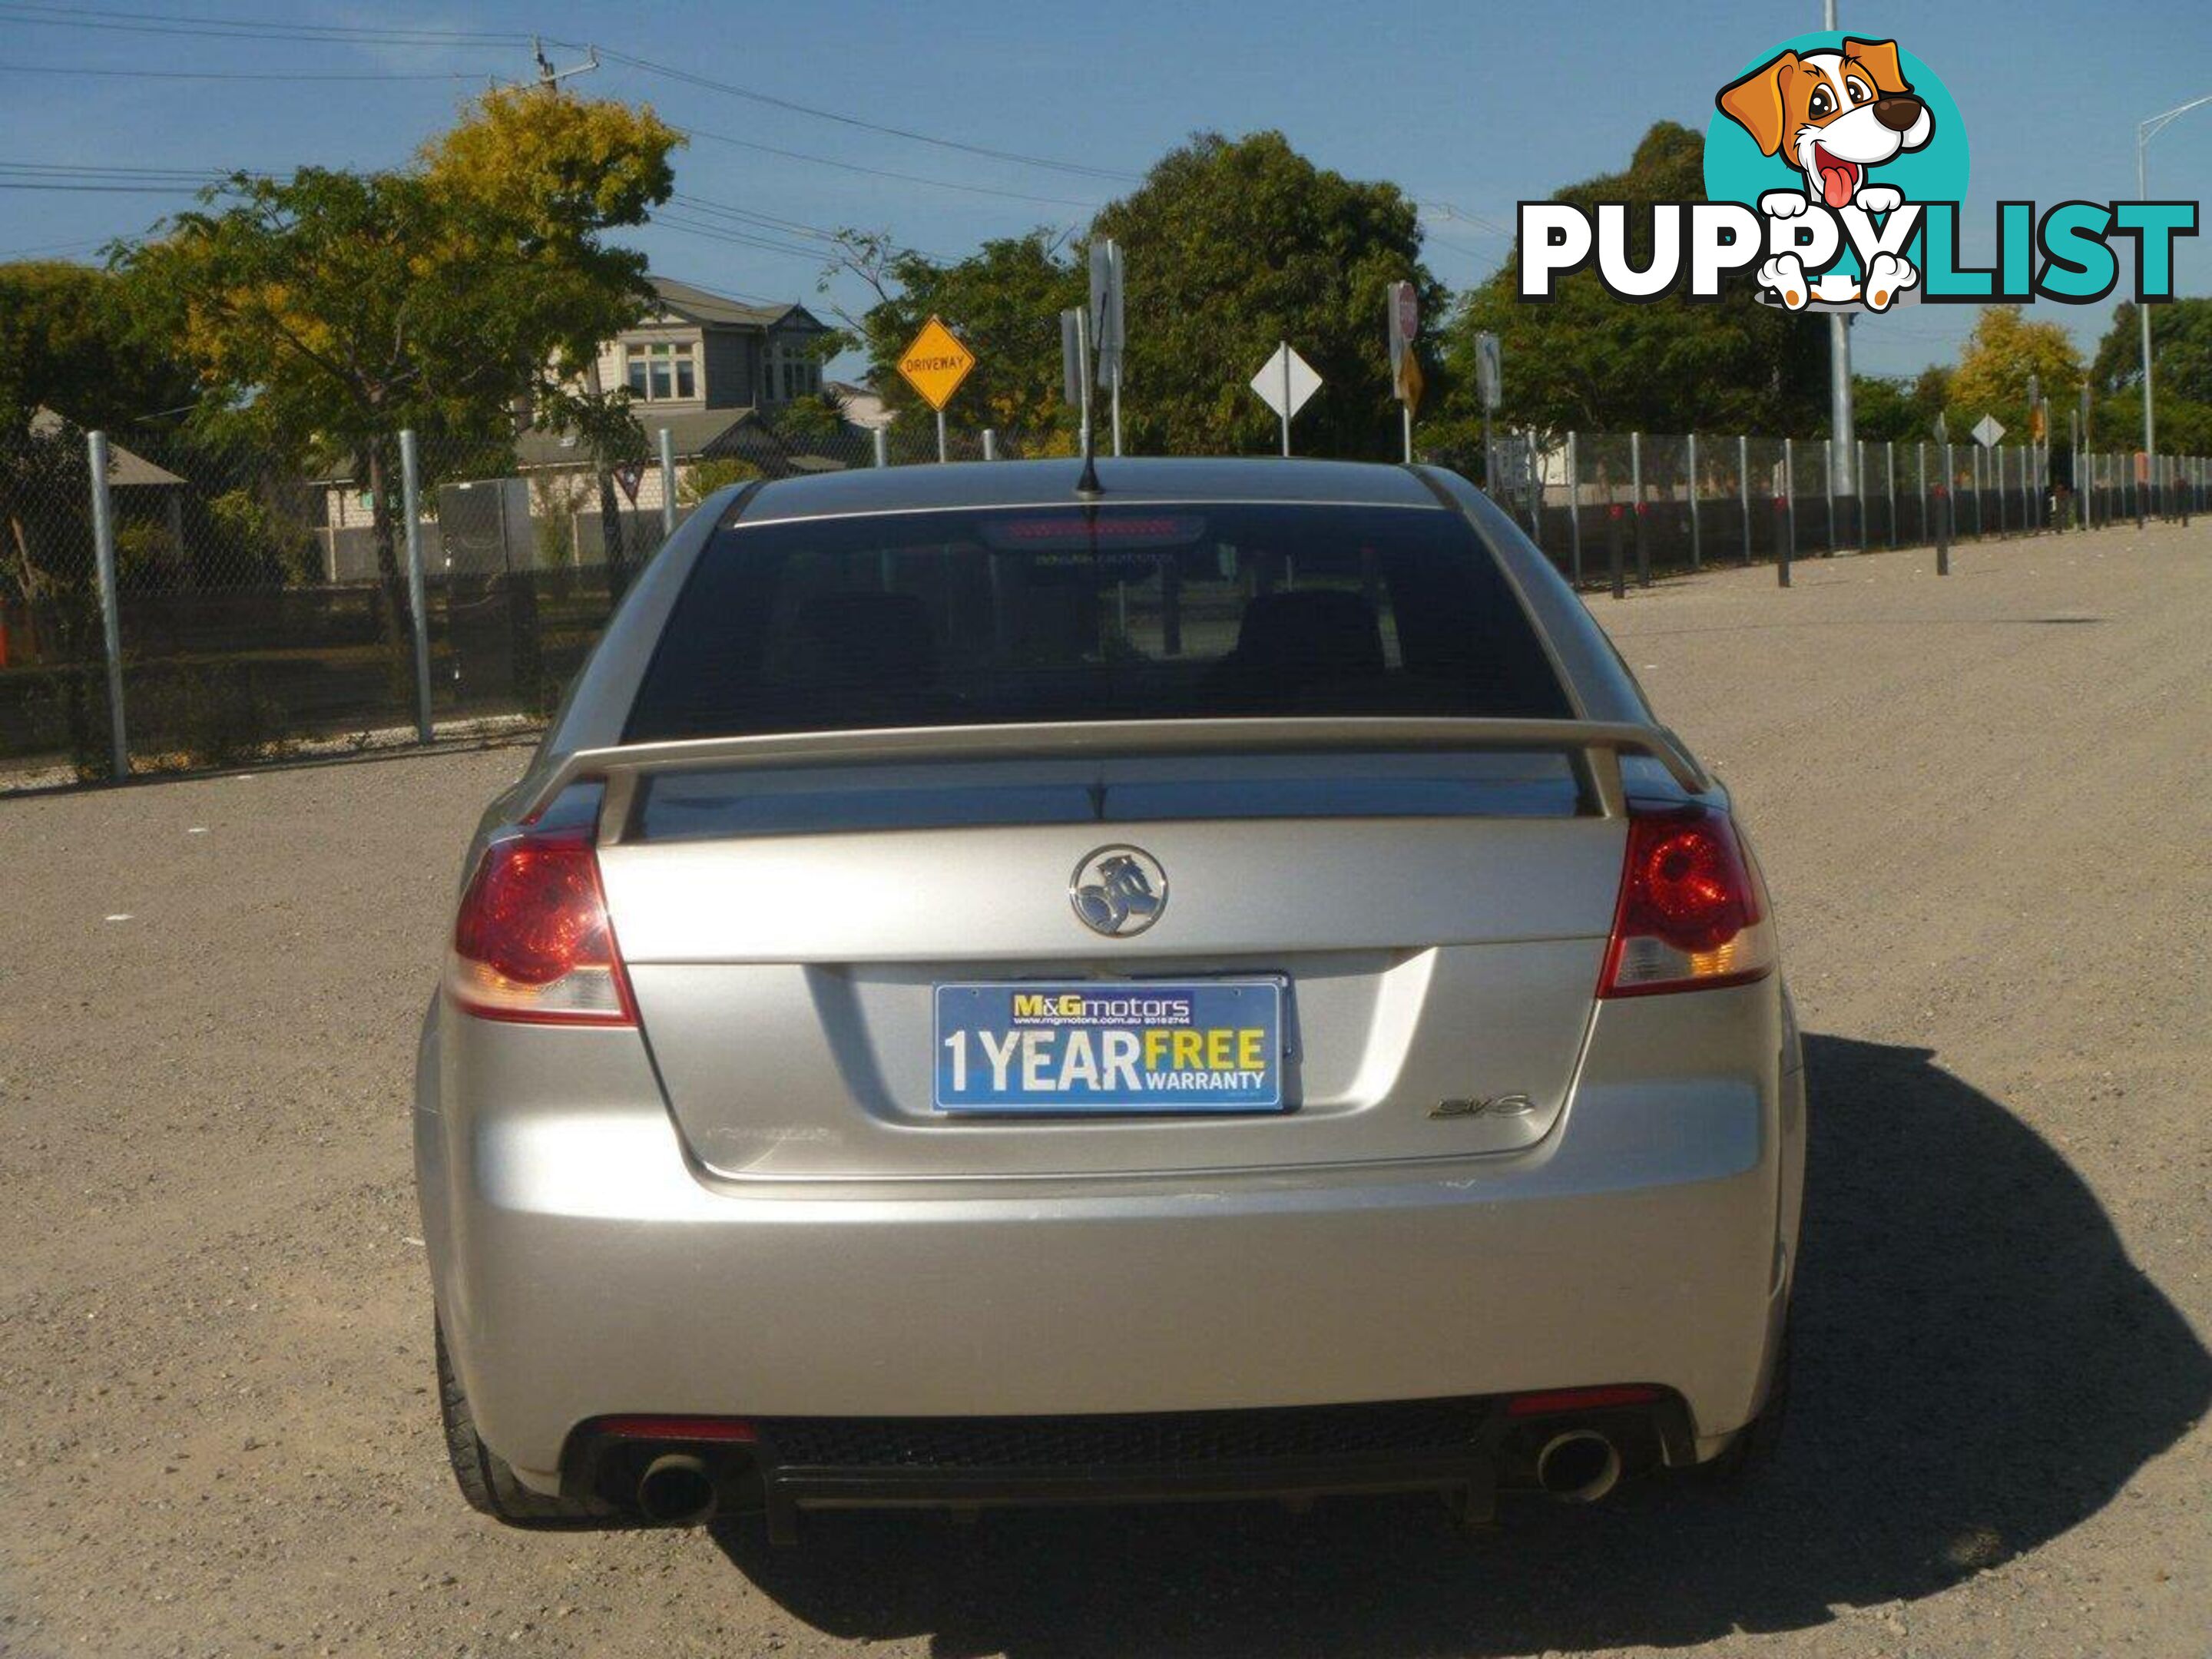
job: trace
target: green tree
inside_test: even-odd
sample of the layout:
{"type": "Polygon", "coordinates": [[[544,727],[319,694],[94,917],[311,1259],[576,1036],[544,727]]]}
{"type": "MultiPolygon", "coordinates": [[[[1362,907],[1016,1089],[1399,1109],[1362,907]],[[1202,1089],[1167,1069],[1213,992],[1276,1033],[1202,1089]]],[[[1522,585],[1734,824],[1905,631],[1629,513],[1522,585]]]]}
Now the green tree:
{"type": "Polygon", "coordinates": [[[956,395],[948,414],[962,422],[1032,435],[1073,425],[1064,411],[1059,312],[1085,301],[1088,283],[1062,233],[1042,228],[1024,234],[986,241],[973,255],[944,264],[895,245],[883,234],[845,231],[839,268],[858,274],[873,288],[877,301],[849,322],[849,341],[868,353],[873,384],[888,407],[926,425],[930,412],[896,371],[896,364],[916,332],[932,314],[939,317],[977,356],[977,365],[956,395]]]}
{"type": "Polygon", "coordinates": [[[731,484],[747,481],[761,477],[760,470],[755,464],[739,458],[717,458],[697,462],[679,476],[677,501],[684,507],[695,507],[712,494],[731,484]]]}
{"type": "Polygon", "coordinates": [[[1933,440],[1936,416],[1948,408],[1951,371],[1941,366],[1931,366],[1911,380],[1861,375],[1854,377],[1855,428],[1859,437],[1868,442],[1912,443],[1933,440]]]}
{"type": "Polygon", "coordinates": [[[178,216],[158,239],[118,252],[146,331],[178,341],[205,388],[199,420],[211,430],[244,429],[274,453],[351,457],[372,501],[386,636],[404,665],[406,606],[394,548],[395,434],[402,428],[484,447],[507,436],[520,398],[589,434],[595,446],[636,433],[621,398],[573,384],[579,366],[595,361],[596,344],[635,318],[644,301],[643,256],[603,243],[605,230],[636,222],[672,188],[666,157],[679,138],[650,112],[534,90],[487,94],[459,127],[428,146],[411,169],[366,174],[305,167],[286,179],[238,175],[205,193],[203,210],[178,216]]]}
{"type": "Polygon", "coordinates": [[[1995,305],[1983,307],[1951,376],[1949,388],[1950,424],[1954,438],[1969,431],[1985,414],[1996,416],[2012,442],[2027,442],[2030,428],[2027,387],[2031,374],[2038,379],[2041,393],[2055,412],[2060,433],[2065,430],[2064,411],[2078,395],[2087,374],[2080,352],[2060,325],[2027,321],[2017,307],[1995,305]]]}
{"type": "MultiPolygon", "coordinates": [[[[1455,388],[1441,414],[1468,424],[1479,418],[1472,371],[1474,337],[1482,331],[1499,336],[1504,371],[1502,420],[1545,429],[1810,433],[1825,416],[1828,352],[1826,319],[1761,305],[1747,273],[1729,283],[1717,302],[1693,302],[1675,294],[1649,303],[1626,303],[1605,289],[1593,269],[1561,278],[1549,304],[1520,300],[1518,246],[1501,270],[1467,295],[1448,329],[1445,353],[1455,388]]],[[[1673,122],[1660,122],[1645,133],[1626,170],[1560,189],[1551,199],[1593,210],[1601,200],[1626,202],[1632,262],[1640,265],[1649,258],[1651,204],[1704,201],[1703,135],[1673,122]]]]}
{"type": "Polygon", "coordinates": [[[600,380],[597,345],[634,320],[647,291],[644,255],[603,243],[605,229],[638,224],[673,191],[671,155],[686,141],[646,106],[636,109],[616,100],[574,99],[547,88],[503,88],[486,93],[465,122],[424,146],[419,156],[431,185],[514,231],[528,263],[533,298],[523,318],[542,367],[532,401],[539,424],[577,434],[597,472],[604,553],[616,596],[627,586],[630,562],[617,493],[616,468],[647,458],[646,435],[630,410],[628,387],[606,387],[600,380]]]}
{"type": "MultiPolygon", "coordinates": [[[[1279,131],[1261,131],[1237,140],[1206,132],[1159,160],[1134,192],[1106,206],[1094,220],[1093,234],[1116,239],[1125,253],[1128,341],[1124,393],[1125,433],[1133,451],[1174,453],[1231,453],[1273,447],[1278,430],[1275,417],[1248,383],[1279,343],[1286,340],[1319,371],[1324,386],[1295,422],[1293,444],[1304,453],[1349,457],[1396,455],[1400,422],[1389,382],[1385,304],[1389,283],[1414,282],[1426,317],[1440,315],[1447,294],[1420,261],[1421,236],[1415,204],[1390,183],[1352,181],[1301,156],[1279,131]]],[[[1057,384],[1057,334],[1041,350],[1057,384]]]]}
{"type": "Polygon", "coordinates": [[[76,537],[41,537],[40,529],[77,516],[87,499],[82,430],[99,428],[119,434],[152,418],[173,415],[193,396],[192,375],[159,343],[136,336],[116,278],[101,270],[58,262],[28,262],[0,265],[0,568],[25,601],[46,598],[64,584],[82,582],[90,574],[76,537]],[[34,431],[33,422],[43,407],[69,423],[60,431],[34,431]]]}
{"type": "MultiPolygon", "coordinates": [[[[2163,453],[2212,453],[2212,298],[2187,298],[2150,307],[2158,446],[2163,453]]],[[[2115,307],[2112,328],[2101,339],[2088,373],[2096,404],[2093,416],[2094,436],[2100,447],[2135,447],[2142,443],[2141,325],[2136,303],[2123,302],[2115,307]]]]}

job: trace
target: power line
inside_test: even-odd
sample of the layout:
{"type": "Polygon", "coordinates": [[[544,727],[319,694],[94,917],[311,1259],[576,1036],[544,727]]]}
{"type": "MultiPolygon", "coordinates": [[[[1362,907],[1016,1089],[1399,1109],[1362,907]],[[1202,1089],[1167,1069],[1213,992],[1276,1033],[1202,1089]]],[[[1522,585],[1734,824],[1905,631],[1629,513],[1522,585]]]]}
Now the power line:
{"type": "Polygon", "coordinates": [[[85,66],[0,63],[0,73],[199,81],[313,82],[377,82],[490,79],[486,71],[431,71],[323,72],[143,70],[85,66]]]}
{"type": "Polygon", "coordinates": [[[742,139],[699,129],[680,127],[676,130],[694,139],[703,139],[757,152],[901,182],[1045,205],[1073,207],[1096,212],[1102,203],[1045,197],[989,186],[963,184],[858,164],[742,139]]]}
{"type": "Polygon", "coordinates": [[[372,45],[449,46],[453,45],[503,46],[528,43],[529,36],[507,32],[444,30],[416,26],[349,26],[298,23],[276,20],[228,18],[31,3],[29,0],[0,0],[0,8],[14,22],[117,32],[235,39],[333,42],[372,45]]]}
{"type": "Polygon", "coordinates": [[[749,293],[743,290],[692,281],[690,276],[663,271],[658,274],[670,280],[683,283],[689,286],[750,304],[763,306],[788,306],[801,302],[793,301],[749,293]]]}
{"type": "Polygon", "coordinates": [[[110,193],[198,194],[196,187],[181,182],[170,184],[120,185],[91,183],[46,183],[0,179],[0,190],[110,193]]]}
{"type": "Polygon", "coordinates": [[[681,207],[747,222],[771,230],[803,235],[830,244],[841,240],[840,234],[815,226],[724,204],[675,191],[670,198],[681,207]]]}
{"type": "MultiPolygon", "coordinates": [[[[1135,181],[1140,175],[966,143],[875,122],[782,98],[663,64],[603,46],[597,48],[603,58],[681,82],[844,125],[967,154],[1077,175],[1115,181],[1135,181]]],[[[579,43],[561,42],[574,48],[579,43]]]]}
{"type": "MultiPolygon", "coordinates": [[[[713,201],[678,191],[671,198],[684,210],[732,219],[744,225],[757,226],[768,232],[803,236],[840,249],[846,242],[845,233],[713,201]]],[[[943,257],[907,246],[895,250],[943,263],[943,257]]]]}
{"type": "Polygon", "coordinates": [[[105,236],[79,239],[0,251],[0,261],[13,261],[40,254],[61,252],[102,246],[112,239],[105,236]]]}
{"type": "Polygon", "coordinates": [[[1416,198],[1417,205],[1431,210],[1449,219],[1467,223],[1492,235],[1511,240],[1514,233],[1492,217],[1459,208],[1449,203],[1437,199],[1416,198]]]}
{"type": "Polygon", "coordinates": [[[649,223],[714,240],[783,256],[804,258],[818,266],[832,262],[827,249],[791,244],[738,231],[728,227],[669,214],[665,210],[653,214],[649,223]]]}
{"type": "MultiPolygon", "coordinates": [[[[64,27],[253,40],[311,40],[356,44],[447,45],[529,44],[532,37],[504,33],[434,29],[409,26],[343,26],[32,3],[32,0],[0,0],[0,10],[18,21],[64,27]]],[[[942,137],[786,99],[609,48],[599,47],[600,56],[646,73],[854,128],[982,157],[1103,179],[1133,182],[1140,175],[942,137]]],[[[547,41],[574,50],[592,51],[589,44],[544,37],[547,41]]]]}
{"type": "Polygon", "coordinates": [[[49,164],[8,161],[0,163],[0,172],[88,178],[128,177],[132,178],[195,179],[227,176],[244,169],[139,166],[113,166],[94,164],[49,164]]]}

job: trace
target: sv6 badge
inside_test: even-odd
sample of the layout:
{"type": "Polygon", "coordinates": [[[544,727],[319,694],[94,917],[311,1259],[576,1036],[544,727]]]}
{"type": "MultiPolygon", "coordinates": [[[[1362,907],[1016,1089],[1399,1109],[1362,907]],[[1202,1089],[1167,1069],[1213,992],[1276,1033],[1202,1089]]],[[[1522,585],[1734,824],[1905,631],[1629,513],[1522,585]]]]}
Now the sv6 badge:
{"type": "Polygon", "coordinates": [[[1503,1117],[1525,1116],[1534,1110],[1534,1103],[1526,1094],[1510,1093],[1495,1097],[1454,1098],[1443,1100],[1427,1114],[1431,1119],[1468,1118],[1485,1116],[1503,1117]]]}

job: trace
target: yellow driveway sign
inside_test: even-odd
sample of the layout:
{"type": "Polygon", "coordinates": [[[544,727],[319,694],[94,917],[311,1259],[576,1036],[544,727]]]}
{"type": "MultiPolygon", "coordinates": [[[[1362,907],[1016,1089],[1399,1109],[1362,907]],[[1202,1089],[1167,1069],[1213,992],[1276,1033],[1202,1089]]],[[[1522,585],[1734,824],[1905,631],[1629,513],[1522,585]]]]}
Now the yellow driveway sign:
{"type": "Polygon", "coordinates": [[[975,364],[976,358],[935,315],[931,316],[898,362],[899,373],[932,408],[941,412],[975,364]]]}
{"type": "Polygon", "coordinates": [[[1395,387],[1396,394],[1410,410],[1417,410],[1425,390],[1425,380],[1416,352],[1409,348],[1405,352],[1397,368],[1395,387]]]}

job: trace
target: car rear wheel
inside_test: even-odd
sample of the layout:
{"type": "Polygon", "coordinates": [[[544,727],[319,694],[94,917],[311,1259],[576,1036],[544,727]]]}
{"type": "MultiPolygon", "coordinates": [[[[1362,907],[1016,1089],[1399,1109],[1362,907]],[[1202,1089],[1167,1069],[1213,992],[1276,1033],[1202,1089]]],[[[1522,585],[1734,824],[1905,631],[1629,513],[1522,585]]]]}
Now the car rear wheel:
{"type": "Polygon", "coordinates": [[[441,1325],[434,1325],[435,1364],[441,1414],[449,1460],[459,1489],[470,1506],[508,1525],[527,1528],[551,1528],[611,1524],[616,1519],[612,1511],[599,1504],[536,1492],[518,1481],[510,1466],[486,1446],[477,1432],[467,1399],[452,1364],[441,1325]]]}

